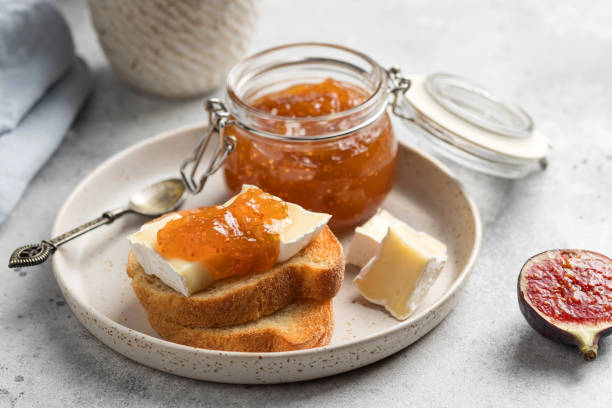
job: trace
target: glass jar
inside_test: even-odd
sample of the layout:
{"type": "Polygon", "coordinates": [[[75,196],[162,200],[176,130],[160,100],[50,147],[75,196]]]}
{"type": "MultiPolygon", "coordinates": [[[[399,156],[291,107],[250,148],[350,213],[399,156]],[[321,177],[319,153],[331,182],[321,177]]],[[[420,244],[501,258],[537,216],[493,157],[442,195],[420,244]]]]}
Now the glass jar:
{"type": "Polygon", "coordinates": [[[226,128],[226,134],[234,137],[237,143],[234,151],[225,160],[224,173],[227,184],[232,192],[237,193],[243,184],[252,184],[287,201],[296,203],[309,210],[332,214],[331,226],[346,227],[362,222],[374,214],[392,187],[395,175],[397,146],[387,109],[387,77],[384,69],[366,55],[339,46],[320,44],[296,44],[267,50],[242,61],[231,70],[227,80],[226,99],[230,114],[241,126],[231,125],[226,128]],[[253,107],[253,101],[270,93],[296,85],[321,83],[329,78],[364,93],[364,102],[350,109],[320,116],[293,117],[276,115],[253,107]],[[317,59],[308,58],[317,54],[317,59]]]}

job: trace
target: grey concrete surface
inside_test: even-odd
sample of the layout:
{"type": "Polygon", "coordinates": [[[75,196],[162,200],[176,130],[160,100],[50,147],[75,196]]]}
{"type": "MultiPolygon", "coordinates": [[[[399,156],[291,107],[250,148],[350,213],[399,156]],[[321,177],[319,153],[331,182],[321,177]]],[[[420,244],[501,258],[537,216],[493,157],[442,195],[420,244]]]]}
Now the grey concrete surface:
{"type": "MultiPolygon", "coordinates": [[[[478,199],[486,226],[481,256],[454,312],[438,327],[414,345],[378,363],[350,373],[304,383],[270,386],[239,386],[199,382],[169,375],[138,365],[102,345],[77,322],[63,300],[48,264],[18,273],[3,267],[0,293],[0,407],[255,406],[379,407],[532,406],[610,406],[612,402],[612,341],[603,339],[599,359],[587,365],[573,348],[552,343],[531,330],[518,311],[515,289],[518,271],[525,259],[544,249],[556,247],[583,247],[612,254],[612,5],[604,0],[584,2],[540,1],[401,1],[262,1],[260,25],[251,47],[252,51],[291,41],[318,40],[343,44],[360,49],[386,65],[398,65],[408,72],[450,71],[473,78],[520,102],[533,115],[539,128],[550,136],[554,146],[547,171],[513,183],[458,170],[459,176],[478,199]]],[[[201,120],[200,99],[176,102],[146,97],[121,84],[111,71],[96,40],[84,1],[60,0],[56,3],[69,21],[80,53],[89,63],[95,76],[95,92],[61,147],[37,177],[9,219],[0,226],[0,257],[4,263],[16,245],[47,237],[57,210],[77,183],[106,158],[132,144],[164,130],[201,120]]],[[[404,130],[396,123],[398,134],[404,130]]]]}

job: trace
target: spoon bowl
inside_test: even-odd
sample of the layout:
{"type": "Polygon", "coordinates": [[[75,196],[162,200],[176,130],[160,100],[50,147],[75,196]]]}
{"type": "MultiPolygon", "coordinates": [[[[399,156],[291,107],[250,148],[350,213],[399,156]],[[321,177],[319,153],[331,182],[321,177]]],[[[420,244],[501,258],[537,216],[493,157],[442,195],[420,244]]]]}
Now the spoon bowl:
{"type": "Polygon", "coordinates": [[[129,209],[133,212],[143,215],[154,217],[174,210],[180,206],[184,201],[186,188],[182,180],[177,178],[174,178],[161,181],[144,188],[133,195],[129,203],[129,209]]]}

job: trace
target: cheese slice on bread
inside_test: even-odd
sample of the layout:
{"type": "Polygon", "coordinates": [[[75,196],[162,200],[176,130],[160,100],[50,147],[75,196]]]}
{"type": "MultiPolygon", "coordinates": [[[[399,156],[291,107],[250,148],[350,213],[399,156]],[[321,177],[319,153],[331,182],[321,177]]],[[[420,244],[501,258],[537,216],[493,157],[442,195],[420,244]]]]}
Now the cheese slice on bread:
{"type": "MultiPolygon", "coordinates": [[[[180,213],[171,213],[144,225],[135,233],[128,237],[133,255],[143,267],[146,273],[157,276],[167,285],[186,296],[189,296],[202,290],[211,285],[217,280],[202,262],[190,261],[174,258],[165,258],[160,254],[158,244],[158,232],[171,221],[183,218],[180,213]]],[[[286,261],[295,255],[312,241],[326,225],[331,217],[329,214],[312,212],[306,210],[296,204],[285,202],[287,210],[287,215],[290,222],[280,231],[277,263],[286,261]]],[[[241,192],[217,208],[227,208],[241,195],[253,189],[259,190],[256,186],[244,185],[241,192]]]]}

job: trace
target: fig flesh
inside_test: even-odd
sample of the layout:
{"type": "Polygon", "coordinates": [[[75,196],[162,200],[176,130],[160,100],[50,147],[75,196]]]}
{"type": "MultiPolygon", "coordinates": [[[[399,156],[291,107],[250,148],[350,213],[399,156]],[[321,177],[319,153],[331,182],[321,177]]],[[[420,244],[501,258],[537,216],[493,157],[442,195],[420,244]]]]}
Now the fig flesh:
{"type": "Polygon", "coordinates": [[[532,257],[522,267],[518,281],[518,298],[520,310],[530,325],[544,336],[556,341],[577,346],[585,360],[590,361],[596,358],[599,338],[612,334],[612,259],[599,253],[586,250],[558,249],[543,252],[532,257]]]}

